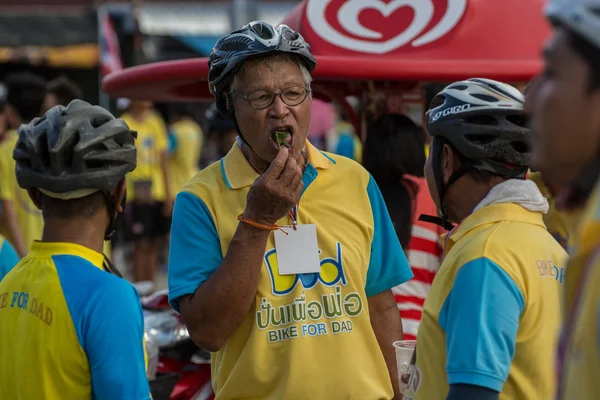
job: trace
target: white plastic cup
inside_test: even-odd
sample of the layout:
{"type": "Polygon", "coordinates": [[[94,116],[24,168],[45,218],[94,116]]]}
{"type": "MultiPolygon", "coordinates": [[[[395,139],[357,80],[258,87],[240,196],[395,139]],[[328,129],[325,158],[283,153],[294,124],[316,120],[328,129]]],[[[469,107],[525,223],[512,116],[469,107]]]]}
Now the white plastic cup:
{"type": "Polygon", "coordinates": [[[399,386],[401,394],[405,394],[409,386],[410,377],[414,368],[411,364],[416,345],[416,340],[404,340],[402,341],[398,341],[393,343],[396,352],[396,356],[398,375],[399,386]]]}

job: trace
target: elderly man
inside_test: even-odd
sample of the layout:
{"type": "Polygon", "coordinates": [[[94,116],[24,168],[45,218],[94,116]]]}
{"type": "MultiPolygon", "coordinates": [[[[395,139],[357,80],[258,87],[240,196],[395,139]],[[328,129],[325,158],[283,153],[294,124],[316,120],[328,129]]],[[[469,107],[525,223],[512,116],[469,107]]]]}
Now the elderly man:
{"type": "Polygon", "coordinates": [[[393,342],[403,338],[402,327],[391,288],[413,277],[379,190],[370,175],[358,164],[346,158],[321,153],[306,140],[311,112],[310,73],[317,64],[303,38],[285,25],[275,28],[263,22],[254,22],[218,41],[210,57],[209,82],[220,111],[235,122],[240,138],[225,157],[193,178],[177,197],[173,219],[169,268],[170,303],[181,313],[196,344],[213,352],[213,380],[217,399],[399,399],[393,342]]]}

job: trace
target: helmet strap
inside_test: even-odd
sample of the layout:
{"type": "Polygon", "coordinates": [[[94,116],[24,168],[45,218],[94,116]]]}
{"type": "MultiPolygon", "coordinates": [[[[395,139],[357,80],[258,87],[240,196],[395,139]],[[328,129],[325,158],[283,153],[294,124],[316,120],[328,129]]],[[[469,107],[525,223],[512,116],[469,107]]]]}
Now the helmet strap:
{"type": "MultiPolygon", "coordinates": [[[[123,212],[117,212],[117,211],[114,205],[111,193],[107,191],[102,191],[102,192],[106,199],[108,204],[108,209],[111,222],[109,224],[105,233],[104,241],[110,241],[115,232],[122,217],[123,212]]],[[[121,208],[125,210],[127,193],[125,193],[121,202],[121,208]]]]}
{"type": "Polygon", "coordinates": [[[475,168],[476,163],[474,161],[467,159],[463,159],[459,168],[452,173],[447,183],[444,183],[443,179],[442,164],[442,153],[444,146],[447,143],[445,139],[437,138],[434,142],[432,150],[433,172],[441,209],[441,217],[425,215],[421,215],[418,220],[431,223],[438,225],[447,230],[451,230],[455,227],[449,220],[447,210],[445,204],[445,195],[449,187],[471,170],[475,168]]]}
{"type": "Polygon", "coordinates": [[[237,119],[235,115],[235,110],[233,104],[233,97],[230,91],[227,95],[228,96],[228,100],[230,107],[228,111],[229,116],[228,114],[229,119],[233,122],[236,132],[237,131],[238,135],[243,142],[244,143],[251,149],[253,148],[250,145],[244,137],[239,126],[237,122],[237,119]]]}

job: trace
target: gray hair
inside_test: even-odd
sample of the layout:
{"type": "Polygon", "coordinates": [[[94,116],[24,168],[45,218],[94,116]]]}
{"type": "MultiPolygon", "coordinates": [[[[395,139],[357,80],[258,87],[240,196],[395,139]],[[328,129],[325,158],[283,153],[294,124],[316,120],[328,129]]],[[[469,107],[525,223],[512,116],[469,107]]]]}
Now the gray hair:
{"type": "Polygon", "coordinates": [[[232,83],[230,87],[230,91],[234,91],[239,88],[240,80],[239,78],[249,67],[259,65],[267,65],[272,70],[274,70],[274,60],[282,60],[292,62],[299,66],[306,87],[310,89],[312,77],[306,66],[297,56],[283,53],[273,56],[262,58],[245,63],[239,71],[234,75],[232,83]]]}

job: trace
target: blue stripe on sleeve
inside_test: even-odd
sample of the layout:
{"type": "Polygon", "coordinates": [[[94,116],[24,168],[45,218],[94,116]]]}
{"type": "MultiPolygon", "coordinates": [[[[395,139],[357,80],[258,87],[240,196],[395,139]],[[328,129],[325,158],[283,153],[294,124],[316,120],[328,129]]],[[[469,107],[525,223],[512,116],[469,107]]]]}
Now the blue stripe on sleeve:
{"type": "Polygon", "coordinates": [[[413,274],[395,231],[385,203],[380,191],[374,179],[370,177],[367,190],[372,210],[374,222],[374,231],[371,246],[371,251],[369,267],[366,279],[366,294],[370,297],[399,285],[411,279],[413,274]]]}
{"type": "Polygon", "coordinates": [[[480,258],[471,261],[463,266],[458,272],[451,292],[446,299],[440,312],[439,323],[446,333],[447,371],[449,384],[467,384],[485,387],[500,392],[507,378],[514,355],[516,338],[521,314],[524,308],[524,299],[520,290],[512,278],[497,264],[486,258],[480,258]]]}
{"type": "Polygon", "coordinates": [[[177,137],[174,131],[169,131],[168,138],[168,153],[173,153],[177,150],[178,144],[177,137]]]}
{"type": "Polygon", "coordinates": [[[13,247],[8,241],[4,239],[0,246],[0,280],[19,262],[19,258],[16,252],[13,247]]]}
{"type": "Polygon", "coordinates": [[[178,300],[181,296],[194,293],[201,284],[207,280],[223,261],[223,257],[219,237],[212,217],[204,202],[195,195],[186,192],[182,192],[177,195],[174,208],[171,232],[168,275],[169,293],[169,302],[174,309],[179,312],[179,304],[178,300]]]}
{"type": "Polygon", "coordinates": [[[143,341],[144,329],[143,315],[138,294],[130,283],[96,267],[83,258],[70,255],[54,255],[52,259],[56,267],[63,292],[80,344],[87,356],[90,370],[92,386],[92,399],[150,399],[150,390],[146,372],[146,366],[143,341]]]}

